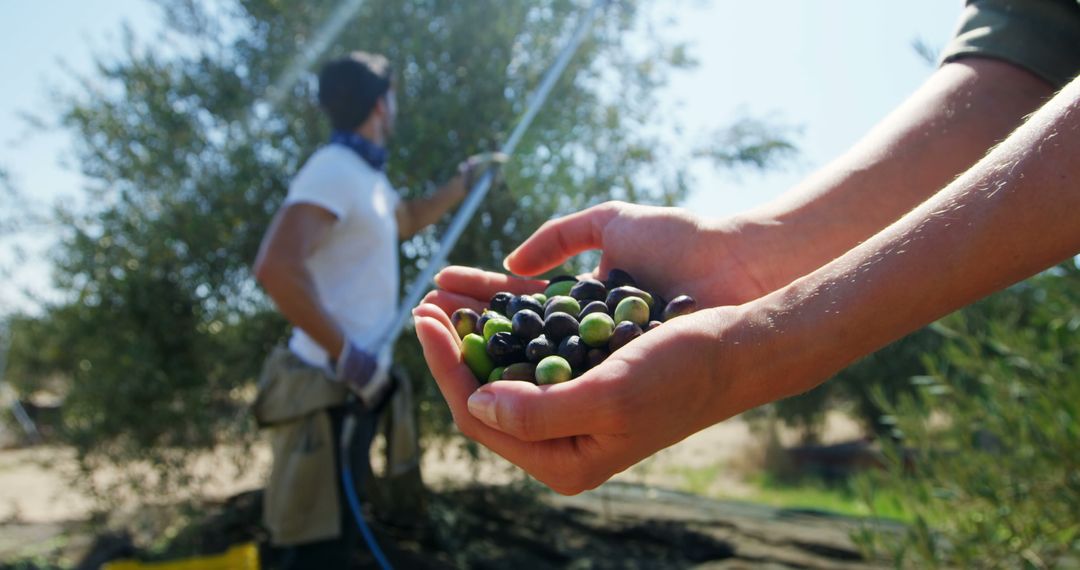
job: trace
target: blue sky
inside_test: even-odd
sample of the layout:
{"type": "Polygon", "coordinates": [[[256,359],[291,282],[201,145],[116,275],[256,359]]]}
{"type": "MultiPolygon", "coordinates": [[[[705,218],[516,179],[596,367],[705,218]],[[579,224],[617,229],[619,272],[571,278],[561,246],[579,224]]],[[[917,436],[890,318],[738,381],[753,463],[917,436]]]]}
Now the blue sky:
{"type": "MultiPolygon", "coordinates": [[[[734,177],[701,164],[692,170],[697,182],[685,205],[700,215],[717,216],[732,214],[771,200],[854,143],[933,71],[910,46],[917,37],[935,49],[945,44],[956,24],[962,0],[909,0],[901,3],[876,0],[711,0],[658,1],[651,14],[667,37],[688,41],[700,65],[693,71],[673,76],[655,116],[657,129],[676,122],[686,127],[680,139],[688,145],[699,143],[708,133],[742,116],[766,117],[798,128],[799,160],[785,171],[734,177]],[[659,24],[674,15],[673,24],[659,24]]],[[[79,201],[81,178],[67,166],[71,140],[65,133],[30,131],[18,115],[23,112],[48,114],[51,88],[73,88],[59,62],[77,71],[90,71],[93,53],[110,53],[119,46],[121,25],[126,21],[141,39],[152,39],[160,28],[161,11],[149,0],[0,0],[0,73],[5,85],[0,91],[0,167],[8,170],[16,184],[44,210],[58,200],[79,201]]],[[[32,307],[20,290],[50,296],[48,266],[41,260],[54,239],[55,228],[38,228],[33,232],[0,241],[0,315],[32,307]]]]}

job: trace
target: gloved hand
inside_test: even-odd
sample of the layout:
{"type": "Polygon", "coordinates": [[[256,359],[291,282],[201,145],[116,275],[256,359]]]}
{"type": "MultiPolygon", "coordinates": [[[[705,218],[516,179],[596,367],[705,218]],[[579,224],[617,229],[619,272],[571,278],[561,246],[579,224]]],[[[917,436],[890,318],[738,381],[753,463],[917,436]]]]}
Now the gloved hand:
{"type": "Polygon", "coordinates": [[[506,162],[509,158],[506,154],[498,152],[485,152],[470,156],[458,165],[458,173],[462,178],[466,193],[471,191],[472,187],[476,180],[478,174],[482,174],[490,165],[494,163],[501,164],[506,162]]]}
{"type": "Polygon", "coordinates": [[[377,409],[387,395],[391,392],[392,378],[389,374],[391,357],[389,346],[376,356],[347,340],[344,344],[341,354],[332,364],[336,378],[358,397],[368,411],[377,409]]]}

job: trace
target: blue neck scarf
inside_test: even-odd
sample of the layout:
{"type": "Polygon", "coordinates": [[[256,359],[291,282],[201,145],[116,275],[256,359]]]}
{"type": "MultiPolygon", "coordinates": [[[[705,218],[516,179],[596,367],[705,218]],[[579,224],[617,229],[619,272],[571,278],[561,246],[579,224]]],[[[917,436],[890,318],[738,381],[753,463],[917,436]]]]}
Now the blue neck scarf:
{"type": "Polygon", "coordinates": [[[384,171],[388,157],[388,152],[385,147],[380,146],[355,133],[335,130],[331,135],[330,144],[340,144],[345,146],[353,151],[373,168],[379,171],[384,171]]]}

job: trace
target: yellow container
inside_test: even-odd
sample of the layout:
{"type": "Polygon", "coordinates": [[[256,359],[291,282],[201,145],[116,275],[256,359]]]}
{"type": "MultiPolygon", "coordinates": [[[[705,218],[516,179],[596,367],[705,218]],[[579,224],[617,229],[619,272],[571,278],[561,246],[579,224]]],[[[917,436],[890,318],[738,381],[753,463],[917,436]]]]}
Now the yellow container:
{"type": "Polygon", "coordinates": [[[143,562],[132,560],[123,560],[106,563],[102,566],[103,570],[259,570],[258,548],[253,542],[232,547],[223,554],[179,560],[156,562],[143,562]]]}

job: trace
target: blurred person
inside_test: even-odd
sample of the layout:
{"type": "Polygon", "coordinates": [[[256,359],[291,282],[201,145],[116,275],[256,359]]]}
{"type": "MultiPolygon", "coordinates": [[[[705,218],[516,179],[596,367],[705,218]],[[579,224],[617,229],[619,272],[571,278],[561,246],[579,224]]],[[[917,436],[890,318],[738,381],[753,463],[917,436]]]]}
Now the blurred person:
{"type": "MultiPolygon", "coordinates": [[[[265,361],[255,411],[260,425],[271,427],[274,464],[265,495],[264,521],[276,546],[288,546],[284,562],[287,568],[347,568],[358,536],[338,474],[343,460],[361,468],[357,480],[371,474],[367,456],[379,413],[396,388],[395,404],[408,386],[388,374],[390,353],[375,354],[398,310],[399,281],[398,242],[432,224],[466,196],[474,165],[463,162],[456,176],[425,198],[402,201],[385,174],[388,153],[386,145],[394,129],[397,112],[392,69],[384,55],[355,52],[326,64],[319,75],[318,100],[333,130],[330,141],[311,156],[292,180],[288,194],[265,234],[254,267],[255,277],[294,329],[287,345],[276,348],[265,361]],[[343,421],[350,412],[357,418],[357,428],[346,457],[340,457],[339,442],[343,421]],[[346,409],[347,394],[356,394],[355,409],[346,409]]],[[[401,452],[395,461],[418,465],[410,397],[393,416],[395,435],[390,452],[401,452]]]]}

